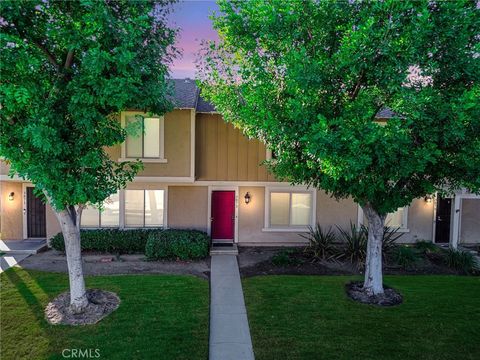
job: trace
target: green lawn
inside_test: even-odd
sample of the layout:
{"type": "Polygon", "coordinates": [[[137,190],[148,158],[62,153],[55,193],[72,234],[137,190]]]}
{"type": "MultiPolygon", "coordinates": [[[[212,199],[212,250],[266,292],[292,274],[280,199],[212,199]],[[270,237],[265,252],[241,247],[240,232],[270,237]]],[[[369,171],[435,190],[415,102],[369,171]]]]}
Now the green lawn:
{"type": "Polygon", "coordinates": [[[404,304],[393,308],[379,308],[353,302],[346,297],[343,285],[353,277],[339,276],[261,276],[244,279],[243,285],[256,360],[269,359],[396,359],[402,360],[417,359],[478,359],[480,355],[480,277],[440,276],[389,276],[384,280],[387,284],[400,290],[404,296],[404,304]]]}
{"type": "Polygon", "coordinates": [[[48,325],[44,318],[43,310],[49,299],[66,289],[68,285],[67,276],[63,274],[29,271],[13,268],[0,275],[1,287],[1,360],[22,359],[62,359],[62,349],[99,349],[101,359],[207,359],[208,349],[209,289],[207,281],[191,276],[158,275],[102,276],[87,278],[87,286],[104,289],[116,292],[121,300],[120,306],[115,312],[95,325],[77,327],[48,325]]]}

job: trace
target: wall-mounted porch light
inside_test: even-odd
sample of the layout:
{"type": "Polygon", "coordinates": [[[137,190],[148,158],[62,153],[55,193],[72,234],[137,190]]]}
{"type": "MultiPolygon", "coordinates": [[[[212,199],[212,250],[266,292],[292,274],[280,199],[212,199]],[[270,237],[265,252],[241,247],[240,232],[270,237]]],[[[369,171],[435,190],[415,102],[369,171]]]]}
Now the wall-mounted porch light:
{"type": "Polygon", "coordinates": [[[249,204],[251,200],[251,194],[250,196],[249,192],[247,192],[244,197],[246,205],[247,204],[249,204]]]}
{"type": "Polygon", "coordinates": [[[14,199],[14,192],[11,192],[8,196],[8,200],[11,201],[15,200],[14,199]]]}
{"type": "Polygon", "coordinates": [[[424,198],[425,202],[430,203],[432,203],[433,199],[433,196],[429,194],[430,195],[426,195],[424,198]]]}

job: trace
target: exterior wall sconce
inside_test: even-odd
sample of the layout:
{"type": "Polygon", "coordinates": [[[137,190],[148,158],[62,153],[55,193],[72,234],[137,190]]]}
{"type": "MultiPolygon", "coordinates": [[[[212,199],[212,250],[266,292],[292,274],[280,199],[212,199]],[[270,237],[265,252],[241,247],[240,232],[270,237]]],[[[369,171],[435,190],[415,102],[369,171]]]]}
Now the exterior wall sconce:
{"type": "Polygon", "coordinates": [[[244,197],[245,201],[245,204],[249,204],[251,200],[251,194],[250,196],[249,192],[247,192],[244,197]]]}
{"type": "Polygon", "coordinates": [[[15,200],[14,199],[14,194],[15,196],[14,192],[11,192],[8,196],[8,200],[11,201],[15,200]]]}
{"type": "Polygon", "coordinates": [[[426,195],[424,198],[425,202],[430,203],[432,203],[433,199],[433,196],[431,195],[426,195]]]}

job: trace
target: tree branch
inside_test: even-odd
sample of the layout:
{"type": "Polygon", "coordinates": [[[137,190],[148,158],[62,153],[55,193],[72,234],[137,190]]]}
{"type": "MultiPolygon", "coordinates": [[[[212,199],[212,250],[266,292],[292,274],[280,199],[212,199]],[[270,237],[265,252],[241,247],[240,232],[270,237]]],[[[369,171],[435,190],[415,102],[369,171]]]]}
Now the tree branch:
{"type": "Polygon", "coordinates": [[[58,63],[52,53],[40,42],[36,39],[30,38],[26,35],[24,31],[22,31],[13,21],[12,23],[20,36],[26,40],[31,42],[32,43],[45,54],[50,63],[56,67],[58,70],[60,67],[58,63]]]}
{"type": "Polygon", "coordinates": [[[69,50],[68,55],[67,53],[66,60],[64,66],[65,69],[69,69],[73,61],[74,54],[74,50],[72,49],[73,50],[69,50]]]}

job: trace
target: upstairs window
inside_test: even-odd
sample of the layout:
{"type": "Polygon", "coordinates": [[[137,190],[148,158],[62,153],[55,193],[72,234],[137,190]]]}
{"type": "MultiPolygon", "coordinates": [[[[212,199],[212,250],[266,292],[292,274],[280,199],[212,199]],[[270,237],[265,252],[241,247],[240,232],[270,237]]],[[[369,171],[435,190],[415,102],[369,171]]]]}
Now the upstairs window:
{"type": "Polygon", "coordinates": [[[141,129],[135,134],[129,134],[125,142],[122,147],[122,159],[132,159],[139,158],[143,160],[150,160],[154,162],[166,162],[164,156],[164,117],[147,117],[137,113],[127,112],[122,114],[122,125],[125,127],[135,124],[141,129]]]}

